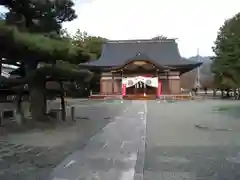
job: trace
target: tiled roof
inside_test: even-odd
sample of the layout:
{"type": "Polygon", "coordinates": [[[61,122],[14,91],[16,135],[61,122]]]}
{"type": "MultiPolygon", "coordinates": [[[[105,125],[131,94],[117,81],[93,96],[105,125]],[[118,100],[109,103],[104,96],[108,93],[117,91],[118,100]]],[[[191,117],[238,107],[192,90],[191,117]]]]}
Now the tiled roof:
{"type": "Polygon", "coordinates": [[[194,65],[198,63],[182,59],[175,39],[168,39],[164,40],[131,40],[109,41],[103,45],[101,57],[97,60],[85,63],[80,65],[92,66],[109,67],[115,67],[122,66],[132,58],[137,57],[139,54],[140,56],[138,60],[152,60],[155,63],[160,66],[175,66],[194,65]],[[142,59],[147,58],[149,59],[142,59]]]}

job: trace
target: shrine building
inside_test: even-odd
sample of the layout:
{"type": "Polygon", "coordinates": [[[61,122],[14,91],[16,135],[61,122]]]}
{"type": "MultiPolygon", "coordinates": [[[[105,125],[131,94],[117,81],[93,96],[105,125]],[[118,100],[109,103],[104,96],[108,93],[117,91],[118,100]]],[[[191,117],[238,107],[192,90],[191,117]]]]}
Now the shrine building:
{"type": "Polygon", "coordinates": [[[102,54],[98,60],[88,62],[79,65],[82,67],[88,68],[94,72],[96,69],[101,72],[100,79],[100,90],[99,95],[104,96],[116,95],[124,97],[139,96],[149,96],[157,98],[163,95],[176,95],[181,93],[180,76],[185,73],[199,67],[202,63],[186,60],[181,57],[176,40],[174,39],[163,39],[161,40],[121,40],[107,41],[102,48],[102,54]]]}

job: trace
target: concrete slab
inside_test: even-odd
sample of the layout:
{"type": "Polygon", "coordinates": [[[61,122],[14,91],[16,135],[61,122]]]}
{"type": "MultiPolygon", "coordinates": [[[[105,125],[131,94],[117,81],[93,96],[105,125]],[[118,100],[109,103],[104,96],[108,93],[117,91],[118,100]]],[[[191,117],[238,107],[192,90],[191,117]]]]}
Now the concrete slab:
{"type": "MultiPolygon", "coordinates": [[[[82,179],[97,179],[104,178],[104,180],[133,180],[135,172],[135,167],[137,160],[141,155],[142,162],[144,159],[145,138],[146,118],[146,102],[135,101],[128,105],[124,113],[120,114],[116,120],[110,123],[99,133],[91,139],[83,150],[76,151],[75,153],[68,157],[58,166],[55,169],[52,173],[50,179],[59,178],[71,180],[82,179]],[[141,154],[137,153],[141,151],[141,154]]],[[[142,167],[139,168],[143,170],[143,162],[142,163],[142,167]]]]}

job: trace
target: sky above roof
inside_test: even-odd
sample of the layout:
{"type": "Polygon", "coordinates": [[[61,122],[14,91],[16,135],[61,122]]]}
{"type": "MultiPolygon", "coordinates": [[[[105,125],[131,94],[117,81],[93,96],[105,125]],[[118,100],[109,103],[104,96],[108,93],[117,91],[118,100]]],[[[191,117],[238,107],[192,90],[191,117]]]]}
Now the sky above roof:
{"type": "MultiPolygon", "coordinates": [[[[151,38],[158,35],[163,35],[172,38],[178,38],[179,49],[182,56],[187,57],[193,56],[197,54],[198,47],[200,55],[204,56],[213,55],[211,48],[216,37],[219,27],[223,24],[224,20],[229,18],[239,12],[240,2],[239,0],[203,0],[199,1],[195,0],[75,0],[75,8],[78,15],[77,19],[71,22],[65,23],[63,26],[73,33],[78,29],[88,32],[91,35],[101,36],[112,40],[131,39],[139,39],[151,38]]],[[[3,10],[1,7],[0,12],[3,10]]]]}
{"type": "Polygon", "coordinates": [[[64,27],[68,28],[70,32],[74,32],[78,28],[83,31],[87,31],[91,35],[96,35],[115,40],[125,39],[151,38],[157,35],[163,35],[172,38],[178,38],[178,43],[181,55],[185,57],[193,56],[197,54],[197,47],[201,56],[213,55],[211,48],[216,37],[219,27],[223,24],[224,20],[239,12],[240,2],[239,0],[200,0],[202,1],[194,0],[76,0],[76,4],[75,8],[79,17],[72,22],[64,24],[64,27]]]}

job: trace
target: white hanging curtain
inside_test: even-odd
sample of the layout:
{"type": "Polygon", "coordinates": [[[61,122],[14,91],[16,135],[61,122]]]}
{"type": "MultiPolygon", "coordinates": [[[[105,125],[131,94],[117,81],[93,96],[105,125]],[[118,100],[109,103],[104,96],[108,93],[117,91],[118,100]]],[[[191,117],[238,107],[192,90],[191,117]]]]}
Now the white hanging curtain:
{"type": "Polygon", "coordinates": [[[135,88],[139,88],[139,82],[137,82],[135,86],[135,88]]]}
{"type": "Polygon", "coordinates": [[[158,78],[156,77],[146,77],[145,80],[145,84],[149,86],[157,88],[158,86],[158,78]]]}
{"type": "Polygon", "coordinates": [[[129,77],[127,78],[123,78],[122,80],[122,84],[125,84],[126,86],[126,88],[134,86],[137,87],[137,83],[139,82],[138,79],[134,78],[136,77],[131,78],[133,77],[129,77]]]}
{"type": "Polygon", "coordinates": [[[126,85],[127,89],[129,87],[135,86],[137,88],[142,88],[143,86],[146,87],[146,85],[153,87],[158,87],[158,78],[156,77],[148,77],[138,76],[136,77],[132,77],[124,78],[122,79],[122,83],[126,85]]]}

